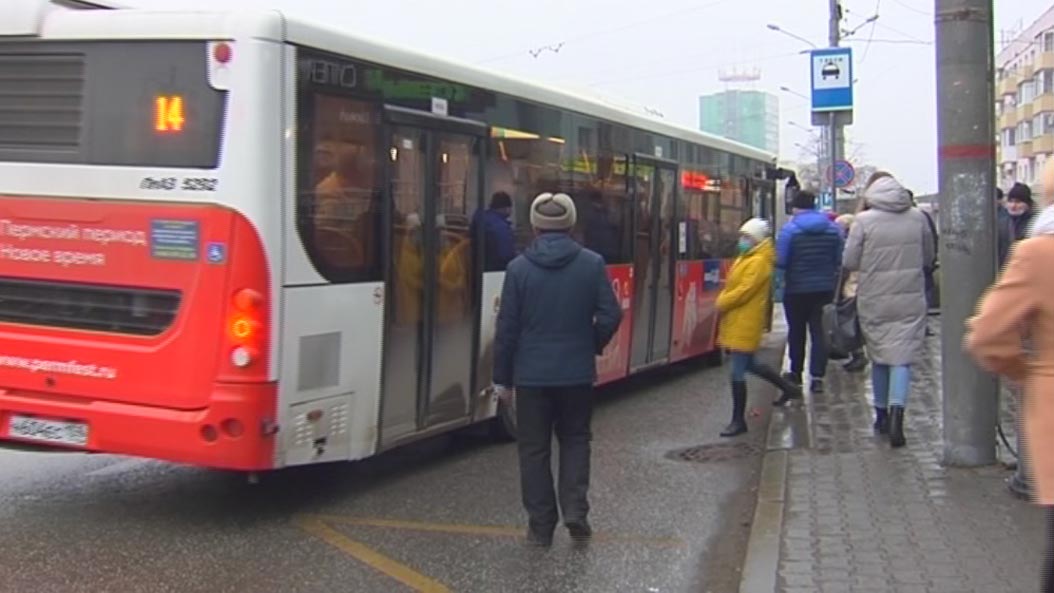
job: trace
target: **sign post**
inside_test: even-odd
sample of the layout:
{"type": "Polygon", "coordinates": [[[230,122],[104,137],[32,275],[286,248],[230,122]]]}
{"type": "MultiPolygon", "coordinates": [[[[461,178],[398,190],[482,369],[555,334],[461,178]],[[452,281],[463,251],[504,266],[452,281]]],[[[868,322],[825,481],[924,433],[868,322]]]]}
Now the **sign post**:
{"type": "Polygon", "coordinates": [[[850,164],[841,159],[838,153],[839,144],[839,132],[842,126],[852,124],[853,102],[853,82],[852,49],[845,46],[813,50],[810,54],[811,68],[811,95],[813,125],[828,125],[830,165],[829,186],[832,196],[837,197],[837,189],[850,183],[855,175],[850,164]],[[848,176],[848,180],[844,184],[838,182],[848,176]]]}

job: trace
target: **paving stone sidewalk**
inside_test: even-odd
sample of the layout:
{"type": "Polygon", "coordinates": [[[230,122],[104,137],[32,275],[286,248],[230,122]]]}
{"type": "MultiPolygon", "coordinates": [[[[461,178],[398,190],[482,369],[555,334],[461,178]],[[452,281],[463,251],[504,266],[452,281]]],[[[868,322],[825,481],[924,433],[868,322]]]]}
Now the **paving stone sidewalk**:
{"type": "MultiPolygon", "coordinates": [[[[905,593],[1028,593],[1038,591],[1040,563],[1045,543],[1043,511],[1015,499],[1008,493],[1004,481],[1009,474],[1001,465],[973,470],[941,467],[940,337],[929,338],[927,357],[916,365],[906,421],[907,447],[895,451],[872,433],[870,371],[848,375],[837,362],[831,362],[826,391],[811,400],[813,447],[790,451],[777,588],[780,593],[888,592],[905,593]]],[[[931,319],[938,332],[939,318],[931,319]]]]}

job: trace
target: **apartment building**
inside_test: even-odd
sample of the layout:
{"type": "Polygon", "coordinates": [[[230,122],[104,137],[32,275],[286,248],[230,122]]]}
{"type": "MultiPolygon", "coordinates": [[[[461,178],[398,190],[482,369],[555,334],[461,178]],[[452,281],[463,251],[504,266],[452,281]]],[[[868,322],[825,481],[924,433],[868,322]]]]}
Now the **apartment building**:
{"type": "Polygon", "coordinates": [[[1054,153],[1054,5],[1038,19],[1015,36],[1003,39],[1003,45],[996,57],[996,74],[995,101],[997,140],[998,185],[1005,188],[1018,181],[1034,186],[1045,161],[1054,153]]]}

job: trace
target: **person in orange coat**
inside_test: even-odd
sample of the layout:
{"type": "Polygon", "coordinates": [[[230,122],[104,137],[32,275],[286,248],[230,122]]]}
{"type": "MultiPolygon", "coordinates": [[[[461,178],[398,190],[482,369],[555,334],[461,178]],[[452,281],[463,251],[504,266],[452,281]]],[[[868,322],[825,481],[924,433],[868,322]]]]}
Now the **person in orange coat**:
{"type": "MultiPolygon", "coordinates": [[[[1054,207],[1047,207],[1037,219],[1030,236],[1013,247],[1004,271],[996,283],[980,301],[976,315],[969,320],[965,346],[980,366],[1024,387],[1022,422],[1036,503],[1047,507],[1048,548],[1043,569],[1043,592],[1054,593],[1054,397],[1054,316],[1054,275],[1049,273],[1050,262],[1054,261],[1054,207]],[[1025,349],[1026,339],[1030,345],[1029,353],[1025,349]]],[[[1049,161],[1044,173],[1045,180],[1054,181],[1054,161],[1049,161]]]]}
{"type": "Polygon", "coordinates": [[[733,401],[733,419],[720,436],[731,437],[747,432],[745,413],[747,396],[746,373],[750,372],[782,389],[784,399],[799,399],[803,396],[800,388],[779,376],[778,371],[756,361],[755,355],[760,346],[769,310],[769,303],[776,256],[769,225],[765,220],[754,218],[741,225],[738,247],[739,255],[732,265],[725,285],[716,302],[716,308],[721,316],[718,333],[718,344],[729,350],[732,370],[731,382],[733,401]]]}

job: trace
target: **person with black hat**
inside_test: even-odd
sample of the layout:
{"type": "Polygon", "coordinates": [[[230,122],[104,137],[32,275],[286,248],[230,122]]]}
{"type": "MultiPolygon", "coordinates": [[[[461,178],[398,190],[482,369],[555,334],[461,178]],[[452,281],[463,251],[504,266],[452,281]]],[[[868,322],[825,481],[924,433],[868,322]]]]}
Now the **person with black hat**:
{"type": "MultiPolygon", "coordinates": [[[[802,386],[807,329],[811,337],[810,362],[811,392],[822,392],[828,358],[822,324],[822,308],[833,301],[839,277],[844,238],[838,226],[825,215],[817,211],[815,194],[801,190],[793,198],[793,216],[780,231],[777,242],[777,268],[784,271],[784,308],[788,326],[788,346],[791,369],[784,377],[798,386],[802,386]]],[[[774,404],[783,405],[794,398],[786,393],[774,404]]]]}
{"type": "Polygon", "coordinates": [[[587,521],[593,384],[597,378],[595,361],[618,330],[623,315],[600,255],[581,246],[569,235],[578,217],[573,200],[566,194],[539,193],[531,205],[530,222],[537,235],[532,244],[509,264],[503,286],[497,322],[493,375],[495,393],[506,400],[512,386],[516,388],[515,403],[522,500],[528,516],[527,545],[549,547],[559,518],[556,501],[572,539],[590,538],[592,531],[587,521]],[[559,442],[559,496],[555,495],[550,461],[553,430],[559,442]]]}
{"type": "Polygon", "coordinates": [[[510,219],[513,204],[510,195],[503,191],[497,191],[492,195],[488,208],[477,212],[473,219],[471,232],[473,237],[478,237],[483,240],[484,252],[483,266],[485,272],[494,271],[504,271],[509,262],[515,257],[515,239],[510,219]],[[476,234],[482,232],[482,237],[476,234]]]}
{"type": "Polygon", "coordinates": [[[1011,245],[1027,237],[1034,211],[1034,203],[1031,190],[1028,185],[1018,182],[1013,185],[1007,195],[1007,204],[1006,208],[1010,218],[1010,241],[1011,245]]]}

